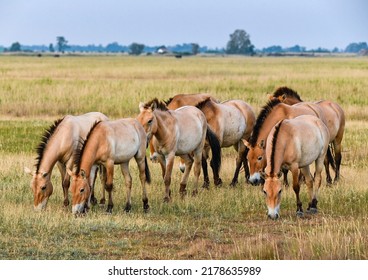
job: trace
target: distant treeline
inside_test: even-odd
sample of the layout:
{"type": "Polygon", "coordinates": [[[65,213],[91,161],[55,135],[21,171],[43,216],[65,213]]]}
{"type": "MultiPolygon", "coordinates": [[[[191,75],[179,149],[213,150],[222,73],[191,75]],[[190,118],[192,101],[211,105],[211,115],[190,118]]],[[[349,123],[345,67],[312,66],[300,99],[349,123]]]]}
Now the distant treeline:
{"type": "MultiPolygon", "coordinates": [[[[366,54],[368,51],[368,46],[366,42],[361,42],[359,43],[351,43],[344,49],[340,49],[336,47],[333,49],[320,48],[314,49],[308,49],[305,47],[297,45],[290,47],[283,47],[278,45],[274,45],[266,48],[259,49],[255,49],[255,54],[269,54],[298,53],[306,53],[310,52],[317,53],[359,53],[366,54]]],[[[226,48],[220,48],[212,49],[205,46],[199,46],[198,44],[188,43],[180,44],[172,46],[149,46],[143,45],[143,53],[166,53],[193,54],[195,48],[195,53],[215,53],[222,54],[226,53],[226,48]]],[[[131,53],[131,46],[120,45],[116,41],[105,46],[92,44],[83,46],[84,45],[67,45],[65,51],[70,52],[101,53],[131,53]]],[[[54,48],[51,43],[49,46],[45,45],[22,45],[17,42],[12,45],[13,46],[7,47],[0,46],[0,52],[11,52],[15,51],[30,52],[55,52],[54,48]]]]}

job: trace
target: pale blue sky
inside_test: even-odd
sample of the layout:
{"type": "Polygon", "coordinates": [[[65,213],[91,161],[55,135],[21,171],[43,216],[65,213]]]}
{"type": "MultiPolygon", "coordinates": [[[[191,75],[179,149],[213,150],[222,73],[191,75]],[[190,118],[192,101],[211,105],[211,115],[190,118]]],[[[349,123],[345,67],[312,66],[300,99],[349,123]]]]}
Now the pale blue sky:
{"type": "Polygon", "coordinates": [[[56,43],[56,36],[64,36],[72,44],[100,44],[105,45],[112,42],[127,45],[133,42],[143,43],[147,45],[171,45],[185,43],[197,43],[202,46],[206,45],[212,48],[225,47],[231,33],[236,29],[244,29],[250,34],[252,43],[258,48],[274,45],[289,47],[297,44],[310,48],[324,47],[331,49],[335,47],[344,48],[351,42],[368,41],[368,1],[364,0],[225,0],[150,0],[105,0],[101,1],[93,0],[0,0],[0,45],[8,46],[17,41],[24,45],[56,43]]]}

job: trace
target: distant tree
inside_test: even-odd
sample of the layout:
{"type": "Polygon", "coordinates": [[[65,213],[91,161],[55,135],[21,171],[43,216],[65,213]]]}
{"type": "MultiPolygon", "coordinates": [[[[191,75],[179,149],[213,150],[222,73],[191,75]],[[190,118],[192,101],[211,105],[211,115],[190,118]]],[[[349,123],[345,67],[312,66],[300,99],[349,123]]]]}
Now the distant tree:
{"type": "Polygon", "coordinates": [[[192,48],[192,54],[195,55],[199,53],[200,46],[198,45],[200,44],[194,43],[191,44],[192,48]]]}
{"type": "Polygon", "coordinates": [[[143,51],[145,46],[146,45],[137,43],[133,43],[129,46],[130,52],[133,55],[140,55],[143,51]]]}
{"type": "Polygon", "coordinates": [[[107,52],[111,52],[115,53],[124,51],[123,50],[123,47],[118,44],[117,42],[113,42],[113,43],[108,44],[105,49],[106,49],[107,52]]]}
{"type": "Polygon", "coordinates": [[[337,53],[341,51],[336,47],[332,50],[333,53],[337,53]]]}
{"type": "Polygon", "coordinates": [[[52,43],[50,43],[49,48],[49,52],[55,52],[55,51],[54,47],[52,43]]]}
{"type": "Polygon", "coordinates": [[[281,46],[277,45],[275,45],[265,48],[262,49],[262,52],[269,53],[278,53],[283,52],[283,48],[281,46]]]}
{"type": "Polygon", "coordinates": [[[56,39],[57,43],[57,48],[59,52],[64,52],[68,47],[67,43],[69,42],[62,36],[58,36],[56,39]]]}
{"type": "Polygon", "coordinates": [[[362,50],[367,49],[368,49],[368,46],[366,42],[361,42],[359,43],[351,43],[345,48],[345,52],[353,53],[357,53],[362,50]]]}
{"type": "Polygon", "coordinates": [[[230,39],[227,44],[226,51],[227,54],[236,54],[253,55],[254,53],[254,45],[251,44],[250,37],[244,30],[243,30],[238,29],[233,32],[235,33],[230,34],[230,39]]]}
{"type": "Polygon", "coordinates": [[[9,49],[10,52],[20,52],[21,50],[21,46],[19,42],[14,42],[16,43],[13,43],[9,49]]]}

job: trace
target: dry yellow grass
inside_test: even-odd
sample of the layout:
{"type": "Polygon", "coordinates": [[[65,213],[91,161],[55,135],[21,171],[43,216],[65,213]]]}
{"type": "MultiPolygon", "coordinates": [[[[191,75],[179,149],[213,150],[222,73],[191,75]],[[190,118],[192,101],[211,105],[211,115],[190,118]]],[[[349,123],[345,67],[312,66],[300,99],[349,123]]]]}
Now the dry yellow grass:
{"type": "MultiPolygon", "coordinates": [[[[0,259],[366,259],[368,250],[368,195],[365,172],[368,165],[366,143],[368,139],[367,111],[368,63],[367,58],[265,58],[223,57],[208,58],[192,57],[179,60],[165,57],[0,57],[0,259]],[[284,85],[294,88],[307,101],[329,99],[338,102],[345,110],[347,117],[346,132],[343,143],[342,182],[330,188],[323,185],[320,194],[318,214],[301,219],[295,217],[295,196],[292,189],[285,190],[281,208],[282,220],[267,221],[263,196],[259,188],[245,185],[242,172],[237,189],[228,188],[234,168],[235,152],[231,149],[225,149],[221,174],[225,184],[220,188],[211,187],[210,191],[201,191],[198,197],[181,200],[177,192],[181,173],[175,167],[172,185],[174,200],[168,205],[163,203],[163,186],[158,165],[150,164],[153,182],[149,189],[151,212],[145,216],[142,211],[140,190],[135,165],[131,164],[134,182],[132,214],[123,213],[125,194],[120,170],[116,168],[114,200],[116,206],[111,216],[104,215],[104,209],[96,207],[84,218],[75,219],[68,210],[62,208],[62,194],[58,171],[53,172],[54,193],[50,199],[47,211],[38,214],[32,211],[32,194],[29,187],[30,178],[22,172],[24,166],[30,167],[34,164],[35,148],[44,129],[56,118],[68,113],[77,114],[96,110],[115,118],[138,115],[138,103],[155,97],[166,99],[179,93],[209,92],[221,100],[236,98],[246,100],[258,112],[267,99],[267,94],[284,85]]],[[[306,206],[308,196],[302,187],[302,201],[306,206]]]]}

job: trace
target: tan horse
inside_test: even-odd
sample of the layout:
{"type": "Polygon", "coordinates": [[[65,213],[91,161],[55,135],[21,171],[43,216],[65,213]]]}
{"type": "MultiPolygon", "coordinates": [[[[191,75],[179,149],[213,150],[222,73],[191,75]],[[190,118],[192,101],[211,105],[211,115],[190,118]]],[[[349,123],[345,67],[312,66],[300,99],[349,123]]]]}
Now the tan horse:
{"type": "Polygon", "coordinates": [[[114,165],[119,164],[124,177],[127,190],[127,198],[125,207],[125,211],[129,212],[131,208],[131,195],[132,179],[129,170],[129,161],[134,157],[139,169],[139,175],[143,193],[142,197],[144,212],[149,209],[146,187],[145,182],[150,183],[150,174],[146,159],[146,150],[147,140],[145,132],[140,123],[136,119],[130,118],[113,121],[107,121],[96,123],[91,130],[83,144],[79,146],[76,152],[74,161],[76,168],[75,172],[72,174],[73,180],[71,188],[72,194],[72,210],[74,214],[83,213],[86,209],[90,195],[91,185],[91,170],[93,165],[100,164],[106,169],[104,181],[104,186],[109,196],[108,201],[107,212],[112,213],[113,206],[112,193],[113,185],[114,165]]]}
{"type": "Polygon", "coordinates": [[[74,116],[68,115],[56,121],[47,129],[42,137],[41,141],[37,148],[36,169],[33,173],[29,168],[25,168],[25,172],[32,175],[31,186],[34,196],[34,208],[37,210],[45,209],[49,198],[53,192],[53,186],[51,179],[52,170],[56,163],[61,174],[63,192],[64,194],[64,206],[69,206],[68,192],[70,181],[70,177],[65,168],[71,169],[73,165],[73,160],[72,156],[77,148],[80,139],[84,139],[93,125],[96,121],[109,120],[104,114],[97,112],[92,112],[78,116],[74,116]]]}
{"type": "MultiPolygon", "coordinates": [[[[345,125],[345,115],[343,110],[337,103],[325,100],[322,101],[312,102],[319,107],[326,122],[325,123],[330,131],[331,137],[331,143],[333,148],[334,154],[334,165],[335,175],[334,182],[338,181],[340,177],[340,168],[342,156],[341,153],[342,145],[341,145],[343,137],[345,125]]],[[[276,90],[272,96],[270,96],[270,99],[278,99],[282,102],[286,104],[292,105],[297,104],[303,102],[298,93],[291,89],[287,87],[281,87],[276,90]]],[[[327,165],[326,173],[328,183],[332,183],[332,181],[329,170],[327,165]]]]}
{"type": "Polygon", "coordinates": [[[171,194],[170,187],[172,170],[175,156],[179,156],[185,161],[185,171],[180,184],[180,192],[182,196],[185,195],[187,182],[190,171],[194,161],[194,189],[193,194],[196,194],[198,190],[198,183],[202,154],[206,138],[209,142],[211,146],[213,155],[213,164],[219,170],[221,163],[220,146],[216,137],[207,125],[206,119],[203,113],[195,107],[191,106],[185,106],[175,110],[169,110],[163,102],[159,102],[156,98],[149,102],[139,104],[140,113],[137,118],[144,128],[147,134],[148,139],[152,139],[152,144],[160,159],[165,187],[165,194],[164,201],[168,203],[171,199],[171,194]]]}
{"type": "MultiPolygon", "coordinates": [[[[236,161],[236,169],[232,180],[231,185],[235,186],[238,180],[238,176],[242,163],[244,163],[246,179],[249,177],[249,171],[246,156],[247,150],[241,139],[249,139],[255,123],[255,113],[251,106],[242,100],[231,100],[220,103],[208,94],[199,94],[185,95],[181,94],[173,97],[166,102],[168,108],[173,109],[186,105],[191,105],[196,106],[205,114],[207,122],[211,129],[216,134],[222,148],[233,146],[238,153],[236,161]]],[[[202,160],[202,166],[204,173],[204,186],[209,187],[209,180],[207,166],[207,161],[209,148],[206,144],[204,156],[202,160]]],[[[213,168],[214,174],[214,179],[215,185],[220,185],[222,181],[218,173],[217,174],[213,168]]]]}
{"type": "Polygon", "coordinates": [[[279,175],[282,165],[291,170],[293,178],[293,188],[296,194],[297,208],[297,215],[302,217],[303,213],[302,203],[299,196],[300,187],[298,176],[299,168],[306,179],[310,201],[307,211],[313,213],[317,213],[317,196],[321,181],[321,174],[323,167],[323,162],[327,152],[330,137],[329,132],[326,126],[319,118],[309,115],[302,115],[292,119],[281,120],[271,131],[267,139],[266,153],[267,163],[264,176],[265,182],[263,190],[265,194],[268,211],[268,217],[272,219],[277,219],[279,214],[282,190],[282,185],[279,179],[279,175]],[[314,187],[313,180],[309,166],[315,161],[315,168],[314,187]]]}

